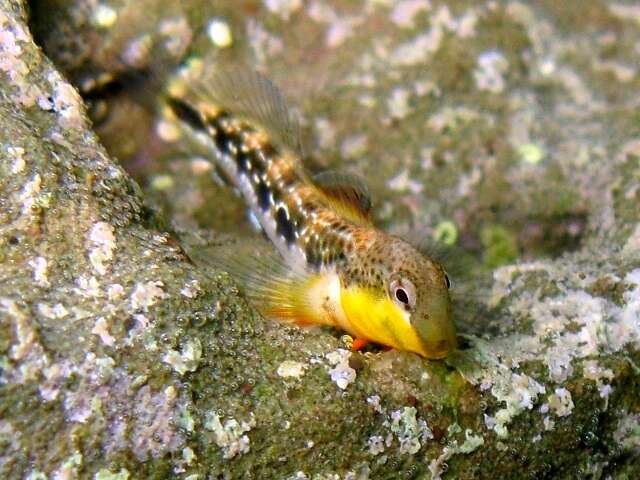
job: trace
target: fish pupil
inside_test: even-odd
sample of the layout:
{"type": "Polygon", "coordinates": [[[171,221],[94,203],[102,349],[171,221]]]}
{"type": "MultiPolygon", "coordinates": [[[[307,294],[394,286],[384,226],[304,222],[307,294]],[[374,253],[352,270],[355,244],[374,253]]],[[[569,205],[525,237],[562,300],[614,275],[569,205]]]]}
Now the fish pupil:
{"type": "Polygon", "coordinates": [[[401,302],[405,304],[409,304],[409,299],[407,294],[405,290],[401,288],[397,288],[395,292],[396,299],[401,302]]]}

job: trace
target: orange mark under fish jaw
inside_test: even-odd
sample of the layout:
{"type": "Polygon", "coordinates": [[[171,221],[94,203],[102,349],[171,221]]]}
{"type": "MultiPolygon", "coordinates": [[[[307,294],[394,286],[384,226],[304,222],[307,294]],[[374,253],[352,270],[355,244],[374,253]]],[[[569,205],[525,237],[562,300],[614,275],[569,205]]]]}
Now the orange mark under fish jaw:
{"type": "Polygon", "coordinates": [[[353,341],[351,348],[352,351],[357,351],[361,350],[369,344],[371,342],[367,339],[363,338],[355,338],[353,341]]]}

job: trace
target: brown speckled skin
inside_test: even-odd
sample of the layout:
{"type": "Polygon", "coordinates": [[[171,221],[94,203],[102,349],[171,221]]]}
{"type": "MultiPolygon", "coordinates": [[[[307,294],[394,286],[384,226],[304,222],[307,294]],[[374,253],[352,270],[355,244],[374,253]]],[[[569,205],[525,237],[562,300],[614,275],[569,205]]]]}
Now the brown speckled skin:
{"type": "Polygon", "coordinates": [[[417,291],[440,291],[442,286],[446,292],[446,283],[444,279],[444,270],[438,263],[421,254],[413,247],[402,239],[388,235],[374,228],[367,229],[357,228],[353,236],[356,240],[355,254],[348,256],[344,266],[344,274],[345,282],[349,283],[353,282],[373,287],[384,285],[386,279],[395,274],[406,277],[412,281],[416,287],[417,291]]]}
{"type": "MultiPolygon", "coordinates": [[[[335,268],[343,288],[353,287],[368,288],[377,295],[391,295],[389,289],[392,279],[407,279],[414,285],[416,294],[415,306],[410,311],[411,322],[418,330],[432,328],[429,315],[451,321],[451,307],[444,271],[441,265],[420,253],[407,242],[378,230],[356,212],[349,216],[339,214],[334,207],[335,200],[310,180],[292,152],[276,147],[262,131],[247,122],[236,119],[220,109],[193,105],[183,99],[173,98],[170,103],[175,115],[194,129],[206,132],[214,142],[218,159],[230,159],[237,174],[227,180],[242,191],[241,182],[249,182],[252,191],[242,193],[250,206],[252,196],[257,197],[256,215],[264,228],[269,221],[276,223],[274,243],[281,242],[290,248],[295,246],[303,255],[307,268],[313,271],[335,268]]],[[[431,335],[427,330],[421,335],[431,335]]]]}

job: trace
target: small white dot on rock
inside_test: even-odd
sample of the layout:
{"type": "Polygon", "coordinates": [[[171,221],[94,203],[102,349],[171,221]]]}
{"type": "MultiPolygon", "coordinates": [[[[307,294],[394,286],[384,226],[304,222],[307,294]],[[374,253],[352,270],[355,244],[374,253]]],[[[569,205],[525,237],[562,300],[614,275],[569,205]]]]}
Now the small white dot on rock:
{"type": "Polygon", "coordinates": [[[230,46],[233,42],[233,38],[231,30],[228,24],[224,20],[218,19],[212,19],[208,26],[207,32],[210,39],[212,43],[216,46],[220,48],[225,48],[230,46]]]}
{"type": "Polygon", "coordinates": [[[108,5],[104,4],[98,5],[93,14],[92,19],[93,24],[99,27],[105,28],[109,28],[116,22],[117,18],[117,12],[113,8],[108,5]]]}

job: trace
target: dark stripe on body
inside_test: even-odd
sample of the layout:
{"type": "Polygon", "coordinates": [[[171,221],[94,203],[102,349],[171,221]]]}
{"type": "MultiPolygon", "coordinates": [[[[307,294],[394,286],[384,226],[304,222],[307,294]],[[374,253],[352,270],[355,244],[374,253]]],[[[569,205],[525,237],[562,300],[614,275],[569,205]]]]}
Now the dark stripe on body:
{"type": "Polygon", "coordinates": [[[287,212],[285,208],[281,206],[277,209],[275,217],[276,221],[276,232],[286,240],[287,244],[291,245],[295,242],[296,238],[295,229],[294,224],[288,216],[287,212]]]}
{"type": "Polygon", "coordinates": [[[256,192],[258,200],[258,204],[262,211],[267,211],[271,204],[271,193],[264,180],[261,178],[257,185],[256,192]]]}
{"type": "MultiPolygon", "coordinates": [[[[234,121],[231,115],[222,110],[216,115],[205,115],[181,99],[171,98],[168,103],[175,115],[192,129],[209,134],[216,148],[216,167],[224,167],[223,157],[231,159],[235,162],[238,175],[246,179],[250,182],[260,213],[257,218],[261,221],[263,216],[271,217],[275,222],[277,235],[290,246],[299,241],[310,267],[317,269],[334,264],[344,264],[351,250],[350,230],[357,228],[341,219],[333,222],[320,229],[314,229],[312,224],[303,238],[298,238],[297,233],[301,232],[312,214],[333,216],[324,202],[312,194],[299,206],[289,199],[289,191],[303,181],[295,168],[291,168],[289,163],[293,160],[281,157],[279,151],[269,142],[263,142],[254,148],[248,148],[245,138],[257,132],[253,127],[243,122],[234,121]],[[277,177],[266,179],[269,171],[281,172],[277,177]],[[277,162],[286,162],[278,169],[277,162]],[[318,233],[317,239],[312,233],[318,233]]],[[[227,179],[233,185],[238,187],[238,178],[227,179]]]]}
{"type": "Polygon", "coordinates": [[[206,132],[207,128],[201,115],[198,111],[194,109],[188,104],[179,99],[173,98],[168,98],[168,104],[174,114],[182,121],[188,125],[193,129],[199,131],[206,132]]]}
{"type": "Polygon", "coordinates": [[[308,239],[305,245],[305,252],[308,264],[316,269],[325,266],[343,264],[347,259],[348,252],[346,250],[347,241],[335,231],[330,228],[326,228],[319,231],[308,233],[308,239]],[[317,237],[312,234],[317,233],[317,237]]]}

